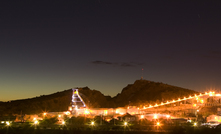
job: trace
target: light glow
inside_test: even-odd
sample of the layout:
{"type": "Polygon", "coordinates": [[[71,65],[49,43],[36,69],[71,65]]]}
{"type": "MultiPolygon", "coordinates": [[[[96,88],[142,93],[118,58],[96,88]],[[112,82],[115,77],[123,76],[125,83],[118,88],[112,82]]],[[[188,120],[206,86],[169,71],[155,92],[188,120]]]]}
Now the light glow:
{"type": "Polygon", "coordinates": [[[63,113],[67,114],[65,115],[70,115],[70,112],[68,111],[63,113]]]}
{"type": "Polygon", "coordinates": [[[90,114],[90,111],[87,109],[85,109],[84,114],[86,115],[90,114]]]}
{"type": "Polygon", "coordinates": [[[202,103],[204,103],[204,100],[202,99],[199,101],[202,103]]]}
{"type": "Polygon", "coordinates": [[[197,124],[198,123],[194,122],[194,126],[197,126],[197,124]]]}
{"type": "Polygon", "coordinates": [[[161,125],[160,122],[156,122],[158,123],[155,125],[160,126],[161,125]]]}
{"type": "Polygon", "coordinates": [[[34,124],[38,124],[38,121],[36,120],[35,119],[34,124]]]}
{"type": "Polygon", "coordinates": [[[157,114],[154,114],[153,118],[156,119],[158,118],[157,114]]]}
{"type": "Polygon", "coordinates": [[[10,122],[8,121],[6,121],[6,125],[9,126],[10,124],[10,122]]]}

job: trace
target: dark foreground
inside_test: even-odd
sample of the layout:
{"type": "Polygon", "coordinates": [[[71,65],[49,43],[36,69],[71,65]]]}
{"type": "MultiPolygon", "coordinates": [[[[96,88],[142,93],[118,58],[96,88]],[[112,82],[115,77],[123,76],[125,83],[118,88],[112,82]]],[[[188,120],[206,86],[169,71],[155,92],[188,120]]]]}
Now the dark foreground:
{"type": "Polygon", "coordinates": [[[175,129],[169,131],[161,130],[143,131],[145,130],[119,130],[115,131],[111,130],[108,131],[104,130],[91,130],[93,129],[83,130],[62,128],[56,129],[50,129],[32,128],[15,128],[12,127],[8,128],[0,129],[0,134],[221,134],[221,130],[220,129],[210,128],[192,128],[194,127],[188,128],[184,128],[180,127],[174,128],[175,129]]]}

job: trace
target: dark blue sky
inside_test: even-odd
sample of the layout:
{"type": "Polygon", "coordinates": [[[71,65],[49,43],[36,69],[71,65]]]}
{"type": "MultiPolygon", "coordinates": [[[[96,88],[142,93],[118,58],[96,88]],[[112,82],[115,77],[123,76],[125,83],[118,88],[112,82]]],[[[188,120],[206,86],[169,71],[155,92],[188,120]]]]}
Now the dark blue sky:
{"type": "Polygon", "coordinates": [[[45,94],[50,94],[55,92],[77,87],[87,87],[98,90],[104,94],[114,96],[122,90],[127,84],[131,84],[136,80],[141,78],[143,68],[143,77],[148,80],[165,83],[198,91],[204,91],[212,88],[217,91],[221,89],[221,24],[221,1],[182,1],[148,0],[82,0],[68,1],[49,0],[45,1],[0,1],[0,100],[4,101],[25,98],[29,98],[45,94]]]}

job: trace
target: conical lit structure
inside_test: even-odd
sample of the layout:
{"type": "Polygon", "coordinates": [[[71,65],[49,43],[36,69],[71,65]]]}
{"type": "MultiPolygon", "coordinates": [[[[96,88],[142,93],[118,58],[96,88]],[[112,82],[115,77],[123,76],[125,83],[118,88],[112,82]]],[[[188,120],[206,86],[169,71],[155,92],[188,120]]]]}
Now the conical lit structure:
{"type": "Polygon", "coordinates": [[[78,90],[79,89],[71,89],[73,90],[72,101],[72,113],[76,113],[76,109],[77,110],[80,108],[86,108],[86,106],[83,100],[80,96],[78,90]]]}

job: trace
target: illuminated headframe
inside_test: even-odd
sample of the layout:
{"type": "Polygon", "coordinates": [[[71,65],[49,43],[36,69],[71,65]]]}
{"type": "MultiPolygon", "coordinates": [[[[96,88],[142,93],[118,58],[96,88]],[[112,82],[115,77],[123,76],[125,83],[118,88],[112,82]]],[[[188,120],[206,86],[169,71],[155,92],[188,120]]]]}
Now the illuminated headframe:
{"type": "Polygon", "coordinates": [[[78,90],[79,89],[71,89],[73,90],[72,101],[72,108],[76,109],[74,110],[81,108],[82,107],[86,108],[86,106],[83,100],[80,96],[78,90]]]}

